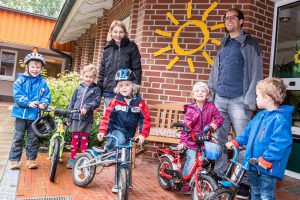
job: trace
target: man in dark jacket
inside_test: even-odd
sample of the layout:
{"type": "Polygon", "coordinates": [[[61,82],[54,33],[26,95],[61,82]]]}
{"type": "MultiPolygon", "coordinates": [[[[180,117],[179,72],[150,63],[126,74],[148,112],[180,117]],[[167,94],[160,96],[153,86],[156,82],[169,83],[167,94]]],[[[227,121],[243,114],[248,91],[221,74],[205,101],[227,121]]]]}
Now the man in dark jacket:
{"type": "MultiPolygon", "coordinates": [[[[231,130],[231,123],[237,136],[242,132],[249,122],[253,113],[252,113],[256,108],[256,95],[255,90],[257,82],[263,78],[262,61],[262,55],[261,48],[253,37],[243,31],[242,27],[244,19],[243,13],[239,10],[235,8],[231,8],[227,10],[224,19],[226,29],[228,33],[222,40],[221,44],[221,48],[218,52],[214,62],[213,68],[210,75],[208,85],[215,94],[214,102],[224,119],[222,127],[218,131],[217,136],[220,141],[225,144],[228,140],[228,134],[231,130]]],[[[219,160],[216,162],[215,171],[218,175],[222,175],[225,171],[227,167],[227,154],[223,153],[219,160]]],[[[241,198],[248,198],[249,194],[249,187],[242,185],[237,195],[241,198]]]]}

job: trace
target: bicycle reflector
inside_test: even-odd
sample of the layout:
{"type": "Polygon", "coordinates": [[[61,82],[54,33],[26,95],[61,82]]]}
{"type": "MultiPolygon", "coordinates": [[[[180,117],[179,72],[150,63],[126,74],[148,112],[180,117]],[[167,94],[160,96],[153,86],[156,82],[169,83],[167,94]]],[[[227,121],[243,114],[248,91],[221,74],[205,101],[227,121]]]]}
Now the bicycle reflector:
{"type": "Polygon", "coordinates": [[[36,120],[33,122],[31,126],[35,134],[39,137],[44,138],[48,137],[51,133],[55,132],[57,128],[56,124],[54,120],[51,116],[47,115],[40,117],[36,120]]]}

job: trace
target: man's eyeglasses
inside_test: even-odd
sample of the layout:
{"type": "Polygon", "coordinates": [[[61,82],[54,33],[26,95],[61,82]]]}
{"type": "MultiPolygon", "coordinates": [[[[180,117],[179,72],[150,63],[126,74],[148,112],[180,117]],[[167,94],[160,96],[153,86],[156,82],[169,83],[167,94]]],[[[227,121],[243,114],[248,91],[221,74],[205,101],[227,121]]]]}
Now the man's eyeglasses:
{"type": "Polygon", "coordinates": [[[238,16],[234,15],[232,16],[228,16],[224,17],[224,21],[231,21],[239,19],[238,16]]]}

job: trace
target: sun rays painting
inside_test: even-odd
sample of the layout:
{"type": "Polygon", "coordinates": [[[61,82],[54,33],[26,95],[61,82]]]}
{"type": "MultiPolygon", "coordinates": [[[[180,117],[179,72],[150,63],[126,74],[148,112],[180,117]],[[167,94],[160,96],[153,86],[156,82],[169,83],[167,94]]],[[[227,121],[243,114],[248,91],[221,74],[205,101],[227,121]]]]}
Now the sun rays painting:
{"type": "MultiPolygon", "coordinates": [[[[174,25],[179,27],[174,34],[170,32],[165,31],[158,29],[155,30],[155,33],[161,36],[168,37],[173,37],[172,42],[172,47],[169,45],[160,49],[154,53],[154,57],[160,56],[164,53],[169,51],[173,48],[177,55],[172,59],[166,67],[169,71],[176,63],[179,59],[179,56],[188,56],[196,53],[204,48],[208,42],[219,46],[221,43],[221,41],[216,39],[210,39],[210,31],[215,31],[213,30],[224,28],[224,23],[218,24],[208,27],[206,23],[205,23],[211,11],[212,11],[218,6],[217,2],[215,2],[208,7],[205,11],[202,16],[202,20],[190,20],[192,16],[192,2],[187,3],[187,13],[186,13],[188,21],[180,25],[177,19],[169,12],[166,14],[168,18],[174,25]],[[202,44],[198,47],[194,49],[190,50],[185,50],[181,48],[178,40],[179,36],[183,29],[188,26],[195,26],[199,28],[203,35],[203,40],[202,44]]],[[[201,52],[202,55],[211,66],[213,64],[213,60],[205,50],[201,52]]],[[[187,60],[190,71],[193,73],[195,72],[195,68],[191,57],[188,57],[187,60]]]]}

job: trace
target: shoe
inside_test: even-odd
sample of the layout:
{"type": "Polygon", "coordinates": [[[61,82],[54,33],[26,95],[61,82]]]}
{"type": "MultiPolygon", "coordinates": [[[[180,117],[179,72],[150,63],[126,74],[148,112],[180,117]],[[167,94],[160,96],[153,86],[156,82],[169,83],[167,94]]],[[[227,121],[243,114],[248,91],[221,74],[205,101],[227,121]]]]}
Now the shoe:
{"type": "Polygon", "coordinates": [[[10,169],[15,170],[20,169],[19,162],[17,161],[11,161],[10,165],[10,169]]]}
{"type": "Polygon", "coordinates": [[[183,194],[191,194],[191,189],[188,182],[184,182],[186,183],[183,183],[181,190],[183,194]]]}
{"type": "Polygon", "coordinates": [[[114,193],[118,193],[118,189],[117,186],[113,186],[111,192],[114,193]]]}
{"type": "Polygon", "coordinates": [[[37,169],[38,167],[36,160],[27,160],[26,162],[26,166],[30,169],[37,169]]]}
{"type": "Polygon", "coordinates": [[[65,166],[69,169],[73,169],[75,161],[72,159],[71,158],[68,162],[67,166],[65,166]]]}
{"type": "Polygon", "coordinates": [[[243,183],[241,183],[236,195],[237,198],[242,199],[247,199],[249,198],[250,190],[250,186],[243,183]]]}

